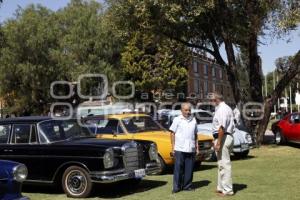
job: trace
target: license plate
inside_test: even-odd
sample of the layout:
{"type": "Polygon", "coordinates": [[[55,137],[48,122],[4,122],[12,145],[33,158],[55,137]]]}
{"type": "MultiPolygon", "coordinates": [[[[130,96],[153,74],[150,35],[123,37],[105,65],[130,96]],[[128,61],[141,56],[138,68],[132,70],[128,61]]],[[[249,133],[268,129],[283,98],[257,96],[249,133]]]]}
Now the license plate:
{"type": "Polygon", "coordinates": [[[241,148],[244,149],[248,149],[249,148],[248,144],[241,144],[241,148]]]}
{"type": "Polygon", "coordinates": [[[135,175],[135,178],[141,178],[145,176],[146,175],[145,170],[146,169],[139,169],[134,171],[135,175]]]}

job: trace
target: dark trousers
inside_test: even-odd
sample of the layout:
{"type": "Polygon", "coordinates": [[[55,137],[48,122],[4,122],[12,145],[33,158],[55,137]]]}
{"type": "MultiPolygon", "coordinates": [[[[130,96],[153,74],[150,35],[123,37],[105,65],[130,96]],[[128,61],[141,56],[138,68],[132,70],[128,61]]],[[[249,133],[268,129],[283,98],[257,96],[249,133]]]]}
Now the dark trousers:
{"type": "Polygon", "coordinates": [[[192,185],[193,175],[193,171],[195,155],[194,153],[188,153],[177,151],[175,151],[175,163],[174,167],[173,186],[173,191],[185,190],[186,189],[190,188],[192,185]]]}

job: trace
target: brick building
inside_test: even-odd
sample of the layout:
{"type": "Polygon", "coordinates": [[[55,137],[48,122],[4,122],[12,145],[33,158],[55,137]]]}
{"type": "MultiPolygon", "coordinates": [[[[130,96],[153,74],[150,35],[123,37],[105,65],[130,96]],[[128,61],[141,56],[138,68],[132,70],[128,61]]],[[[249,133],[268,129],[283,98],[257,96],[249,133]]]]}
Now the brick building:
{"type": "Polygon", "coordinates": [[[231,87],[224,67],[218,64],[214,60],[202,55],[194,54],[191,60],[188,70],[188,78],[187,89],[189,97],[193,97],[198,102],[202,102],[207,100],[207,95],[212,92],[216,91],[220,93],[224,96],[226,102],[233,105],[234,100],[231,87]]]}

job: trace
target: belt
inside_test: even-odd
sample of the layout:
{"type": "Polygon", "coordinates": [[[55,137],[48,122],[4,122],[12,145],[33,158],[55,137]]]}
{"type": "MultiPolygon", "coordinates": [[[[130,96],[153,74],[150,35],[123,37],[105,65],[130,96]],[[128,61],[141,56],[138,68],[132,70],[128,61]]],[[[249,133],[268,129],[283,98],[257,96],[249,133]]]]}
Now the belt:
{"type": "MultiPolygon", "coordinates": [[[[213,135],[214,139],[217,139],[218,137],[218,133],[214,133],[213,135]]],[[[228,135],[233,136],[231,133],[225,132],[224,135],[228,135]]]]}

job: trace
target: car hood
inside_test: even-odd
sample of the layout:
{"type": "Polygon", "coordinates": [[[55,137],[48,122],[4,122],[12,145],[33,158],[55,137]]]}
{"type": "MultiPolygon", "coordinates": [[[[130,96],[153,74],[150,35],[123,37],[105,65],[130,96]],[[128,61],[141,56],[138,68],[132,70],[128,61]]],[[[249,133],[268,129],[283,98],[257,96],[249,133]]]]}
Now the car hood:
{"type": "MultiPolygon", "coordinates": [[[[250,141],[250,137],[247,137],[248,133],[239,129],[235,128],[235,131],[233,135],[234,139],[234,145],[238,145],[242,143],[252,143],[252,141],[250,141]]],[[[199,124],[197,125],[198,133],[200,133],[206,135],[212,135],[212,131],[213,127],[212,123],[207,123],[203,124],[199,124]]]]}
{"type": "Polygon", "coordinates": [[[14,167],[19,165],[20,163],[15,162],[6,160],[0,160],[0,180],[2,179],[6,179],[12,176],[12,170],[14,167]]]}
{"type": "Polygon", "coordinates": [[[169,142],[170,140],[170,132],[166,131],[148,131],[150,132],[145,132],[137,133],[133,134],[133,138],[138,139],[148,140],[153,141],[165,141],[169,142]]]}
{"type": "MultiPolygon", "coordinates": [[[[134,137],[135,138],[150,140],[155,142],[156,141],[164,141],[169,143],[170,141],[170,132],[166,131],[154,131],[150,132],[136,133],[134,137]]],[[[198,140],[204,141],[205,140],[212,140],[212,136],[210,135],[198,134],[198,140]]]]}
{"type": "Polygon", "coordinates": [[[78,139],[65,140],[65,141],[54,143],[57,145],[66,145],[64,146],[71,145],[80,145],[89,146],[106,147],[121,147],[125,144],[133,141],[129,140],[118,140],[108,139],[90,138],[79,138],[81,139],[76,138],[78,139]]]}

